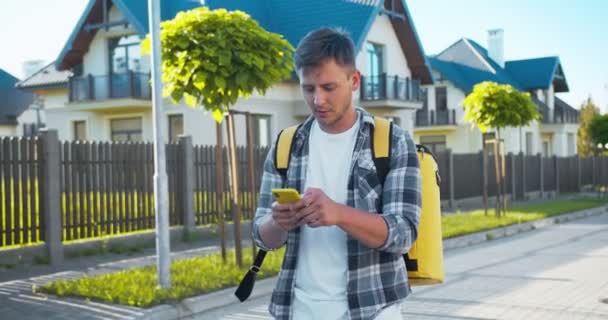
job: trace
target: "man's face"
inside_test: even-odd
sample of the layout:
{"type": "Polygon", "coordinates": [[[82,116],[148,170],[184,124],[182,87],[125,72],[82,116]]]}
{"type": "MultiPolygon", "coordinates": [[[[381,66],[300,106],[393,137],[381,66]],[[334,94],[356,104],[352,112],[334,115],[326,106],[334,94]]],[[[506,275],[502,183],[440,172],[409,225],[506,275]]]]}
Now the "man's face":
{"type": "Polygon", "coordinates": [[[356,113],[352,103],[352,92],[357,90],[359,86],[360,76],[359,72],[348,67],[342,66],[336,63],[334,59],[329,59],[315,67],[300,68],[298,72],[302,94],[313,115],[323,130],[330,133],[337,133],[342,132],[350,128],[354,123],[356,119],[356,113]]]}

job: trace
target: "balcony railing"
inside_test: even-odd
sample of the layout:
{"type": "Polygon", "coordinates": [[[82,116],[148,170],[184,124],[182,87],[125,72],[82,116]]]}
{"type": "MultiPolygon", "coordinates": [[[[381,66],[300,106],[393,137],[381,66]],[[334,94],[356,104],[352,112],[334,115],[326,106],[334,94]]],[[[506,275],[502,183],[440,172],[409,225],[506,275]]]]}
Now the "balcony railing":
{"type": "Polygon", "coordinates": [[[446,125],[456,125],[456,114],[454,109],[450,110],[444,110],[440,111],[432,110],[421,109],[421,110],[416,111],[416,121],[415,126],[423,126],[446,125]]]}
{"type": "Polygon", "coordinates": [[[82,77],[73,77],[69,79],[69,102],[99,101],[117,98],[151,99],[150,73],[143,73],[130,72],[126,73],[97,76],[90,75],[82,77]]]}
{"type": "Polygon", "coordinates": [[[421,89],[420,80],[408,78],[410,77],[402,78],[395,76],[389,76],[386,74],[382,74],[377,76],[362,76],[361,82],[360,97],[361,101],[391,100],[412,101],[421,102],[423,98],[421,89]]]}
{"type": "Polygon", "coordinates": [[[553,113],[553,117],[552,118],[549,109],[541,109],[540,111],[542,115],[542,123],[549,124],[577,124],[579,121],[579,115],[577,111],[571,110],[565,110],[555,109],[553,113]]]}

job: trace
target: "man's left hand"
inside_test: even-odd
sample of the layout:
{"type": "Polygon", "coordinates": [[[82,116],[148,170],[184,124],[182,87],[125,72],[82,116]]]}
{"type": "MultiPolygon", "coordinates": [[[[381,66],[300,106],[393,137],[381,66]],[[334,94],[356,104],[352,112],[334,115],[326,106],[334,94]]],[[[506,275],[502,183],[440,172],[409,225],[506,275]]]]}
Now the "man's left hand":
{"type": "Polygon", "coordinates": [[[296,203],[296,207],[301,204],[302,209],[296,212],[296,215],[301,224],[306,224],[310,227],[316,228],[322,226],[329,226],[338,224],[340,220],[340,205],[328,197],[321,189],[313,188],[308,188],[304,193],[301,199],[296,203]]]}

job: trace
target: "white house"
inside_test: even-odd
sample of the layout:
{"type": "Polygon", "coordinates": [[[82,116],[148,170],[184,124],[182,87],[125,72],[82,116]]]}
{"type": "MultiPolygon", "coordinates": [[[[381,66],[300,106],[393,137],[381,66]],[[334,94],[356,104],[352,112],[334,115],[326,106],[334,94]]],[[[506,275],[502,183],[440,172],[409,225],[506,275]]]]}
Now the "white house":
{"type": "MultiPolygon", "coordinates": [[[[46,127],[57,129],[61,140],[132,141],[149,141],[153,139],[149,57],[140,54],[140,41],[148,33],[147,1],[105,0],[91,0],[53,66],[49,66],[46,75],[66,78],[61,84],[49,82],[49,88],[39,81],[41,77],[37,73],[19,84],[25,90],[35,88],[44,101],[46,127]]],[[[311,30],[324,26],[342,27],[350,33],[358,50],[356,61],[363,75],[363,84],[355,102],[375,114],[390,117],[406,129],[413,130],[414,112],[422,107],[421,85],[432,84],[430,68],[408,11],[405,1],[350,1],[334,0],[282,1],[277,0],[239,1],[216,0],[204,2],[212,9],[223,7],[229,10],[239,9],[248,13],[266,29],[283,35],[295,47],[301,38],[311,30]]],[[[267,146],[282,128],[302,121],[308,114],[308,107],[303,103],[296,78],[273,86],[264,96],[253,95],[247,99],[241,99],[233,109],[255,113],[254,124],[256,145],[267,146]]],[[[183,103],[174,106],[168,98],[163,103],[167,140],[174,140],[181,134],[192,135],[194,144],[215,144],[216,125],[210,114],[200,109],[189,108],[183,103]]],[[[194,0],[162,1],[162,19],[172,19],[177,12],[193,8],[201,4],[194,0]]],[[[241,116],[236,123],[238,144],[245,142],[244,120],[241,116]]]]}
{"type": "MultiPolygon", "coordinates": [[[[474,153],[482,150],[482,133],[475,127],[464,121],[464,110],[461,103],[471,91],[474,85],[484,81],[492,81],[504,84],[509,84],[521,91],[530,92],[543,117],[543,121],[521,128],[508,128],[500,132],[505,141],[505,152],[532,154],[541,153],[545,156],[571,156],[576,154],[576,135],[578,128],[578,111],[557,97],[557,93],[568,92],[568,85],[558,57],[546,57],[505,62],[503,56],[503,30],[489,30],[487,50],[472,40],[464,38],[456,42],[440,53],[429,58],[436,84],[427,87],[428,103],[416,113],[415,141],[431,146],[436,151],[450,149],[455,153],[474,153]]],[[[489,132],[488,136],[493,136],[495,132],[489,132]]]]}

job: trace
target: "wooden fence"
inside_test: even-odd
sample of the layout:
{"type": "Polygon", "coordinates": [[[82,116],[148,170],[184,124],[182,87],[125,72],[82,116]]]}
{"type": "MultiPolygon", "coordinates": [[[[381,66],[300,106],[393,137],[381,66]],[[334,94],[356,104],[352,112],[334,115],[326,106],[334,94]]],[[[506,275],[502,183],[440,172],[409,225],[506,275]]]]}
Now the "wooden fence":
{"type": "MultiPolygon", "coordinates": [[[[138,143],[59,142],[56,132],[50,130],[35,138],[18,138],[0,137],[0,248],[43,242],[53,238],[58,243],[153,229],[155,224],[153,188],[154,169],[152,144],[138,143]]],[[[189,137],[183,137],[178,143],[166,145],[170,225],[174,226],[190,224],[199,225],[216,223],[222,213],[226,221],[232,220],[230,199],[227,151],[223,149],[224,169],[224,190],[220,190],[225,212],[220,212],[217,200],[215,146],[193,146],[189,137]]],[[[585,185],[608,185],[608,157],[579,158],[575,157],[562,158],[509,154],[506,158],[506,192],[519,199],[532,192],[547,193],[577,192],[585,185]]],[[[479,197],[483,194],[485,180],[489,197],[496,194],[496,186],[492,155],[487,160],[487,177],[483,173],[483,154],[453,154],[449,151],[436,155],[442,180],[441,187],[441,198],[452,203],[456,200],[479,197]]],[[[241,215],[246,219],[252,218],[256,207],[262,167],[268,148],[254,147],[253,182],[249,170],[248,151],[244,146],[237,149],[241,215]]]]}

